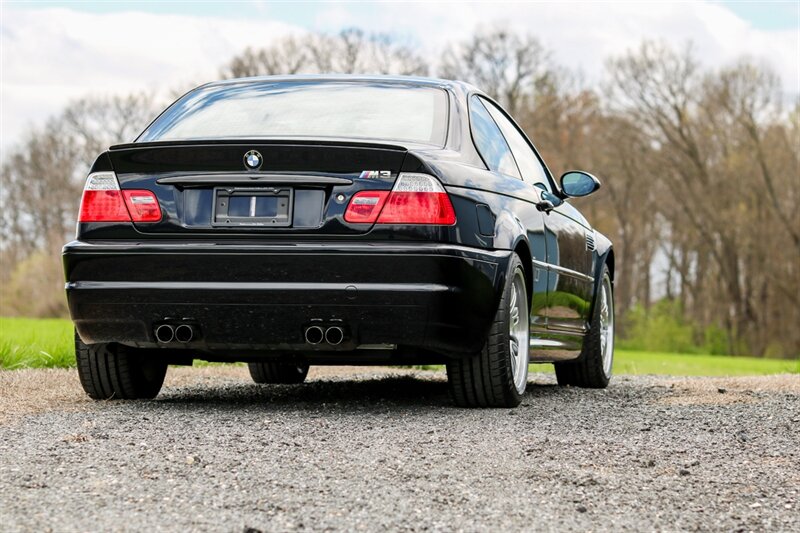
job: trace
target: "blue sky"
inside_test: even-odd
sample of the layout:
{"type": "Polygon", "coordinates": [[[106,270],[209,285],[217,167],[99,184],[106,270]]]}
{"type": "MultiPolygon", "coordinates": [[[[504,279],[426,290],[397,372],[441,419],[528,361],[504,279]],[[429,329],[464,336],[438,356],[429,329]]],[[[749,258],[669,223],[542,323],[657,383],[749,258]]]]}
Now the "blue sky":
{"type": "Polygon", "coordinates": [[[770,30],[780,29],[795,30],[800,29],[800,1],[789,1],[771,2],[763,1],[724,1],[720,3],[750,23],[756,28],[770,30]]]}
{"type": "MultiPolygon", "coordinates": [[[[133,11],[142,11],[153,13],[188,14],[229,18],[268,17],[310,29],[317,29],[313,15],[313,9],[324,3],[318,2],[293,1],[261,2],[249,0],[238,0],[227,2],[189,1],[83,1],[64,2],[52,1],[21,1],[11,0],[10,3],[29,8],[66,7],[77,10],[98,13],[133,11]]],[[[800,25],[800,2],[789,0],[770,0],[748,1],[725,0],[716,2],[750,23],[756,28],[768,30],[798,29],[800,25]]],[[[357,2],[339,2],[354,10],[365,11],[373,11],[381,9],[380,5],[357,2]]]]}

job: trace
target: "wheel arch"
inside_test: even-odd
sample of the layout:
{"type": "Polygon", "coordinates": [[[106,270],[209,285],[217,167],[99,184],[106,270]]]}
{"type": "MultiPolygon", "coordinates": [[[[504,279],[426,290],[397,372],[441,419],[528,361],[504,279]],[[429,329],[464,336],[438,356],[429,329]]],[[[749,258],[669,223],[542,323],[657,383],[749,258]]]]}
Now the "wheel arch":
{"type": "Polygon", "coordinates": [[[525,275],[526,289],[530,305],[533,293],[533,269],[531,245],[528,239],[525,227],[516,215],[509,211],[504,210],[498,214],[495,223],[495,235],[494,240],[495,248],[511,250],[519,256],[522,263],[525,275]]]}
{"type": "Polygon", "coordinates": [[[533,271],[532,256],[528,242],[523,238],[519,238],[515,246],[514,251],[522,262],[525,279],[527,297],[530,310],[532,307],[533,285],[533,271]]]}
{"type": "Polygon", "coordinates": [[[592,292],[592,296],[590,316],[593,316],[595,307],[602,284],[603,268],[607,266],[613,291],[615,275],[615,257],[612,243],[608,238],[596,231],[596,247],[594,265],[594,284],[592,292]]]}
{"type": "MultiPolygon", "coordinates": [[[[594,275],[597,280],[602,276],[602,270],[604,265],[608,265],[609,273],[613,285],[615,277],[615,258],[613,246],[609,239],[599,232],[595,232],[595,250],[594,275]]],[[[596,289],[599,284],[595,283],[595,293],[597,292],[596,289]]]]}
{"type": "Polygon", "coordinates": [[[613,285],[615,277],[615,256],[613,248],[610,248],[606,256],[605,263],[608,267],[611,280],[613,285]]]}

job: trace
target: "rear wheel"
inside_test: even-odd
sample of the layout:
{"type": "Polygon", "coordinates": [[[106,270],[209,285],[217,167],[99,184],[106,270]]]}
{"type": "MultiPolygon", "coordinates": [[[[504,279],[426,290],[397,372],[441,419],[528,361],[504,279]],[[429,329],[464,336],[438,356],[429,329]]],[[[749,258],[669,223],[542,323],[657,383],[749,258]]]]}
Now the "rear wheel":
{"type": "Polygon", "coordinates": [[[514,254],[510,263],[505,289],[486,343],[481,352],[469,357],[451,360],[447,365],[448,381],[453,401],[461,407],[515,407],[520,403],[527,384],[529,353],[529,321],[528,301],[524,271],[520,259],[514,254]]]}
{"type": "Polygon", "coordinates": [[[116,344],[100,344],[86,345],[75,332],[75,352],[80,381],[84,390],[91,398],[99,400],[122,399],[153,399],[159,392],[163,384],[168,364],[153,357],[147,357],[139,350],[116,344]]]}
{"type": "Polygon", "coordinates": [[[291,362],[256,362],[248,364],[249,371],[254,382],[265,384],[297,384],[302,383],[305,379],[309,369],[309,365],[291,362]]]}
{"type": "Polygon", "coordinates": [[[612,372],[614,344],[614,312],[612,283],[607,267],[603,267],[602,284],[598,293],[590,329],[584,340],[583,350],[579,359],[573,362],[556,363],[555,368],[558,384],[563,386],[568,385],[589,388],[607,388],[612,372]]]}

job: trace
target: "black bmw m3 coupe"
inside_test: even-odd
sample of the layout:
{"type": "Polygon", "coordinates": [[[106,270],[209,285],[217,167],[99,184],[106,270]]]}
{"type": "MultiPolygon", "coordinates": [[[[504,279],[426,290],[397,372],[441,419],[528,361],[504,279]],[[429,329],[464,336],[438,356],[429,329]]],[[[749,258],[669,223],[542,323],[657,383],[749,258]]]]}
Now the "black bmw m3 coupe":
{"type": "Polygon", "coordinates": [[[92,399],[152,398],[159,393],[168,365],[190,365],[195,359],[223,362],[245,361],[257,383],[301,383],[312,364],[445,364],[454,402],[461,406],[518,406],[526,388],[529,363],[554,362],[559,385],[606,387],[611,375],[614,341],[614,256],[610,241],[594,229],[569,201],[598,190],[600,182],[587,172],[569,171],[557,183],[529,139],[501,107],[476,88],[460,82],[424,78],[323,76],[250,78],[211,83],[190,91],[170,106],[132,143],[113,146],[95,160],[83,191],[76,236],[63,250],[67,297],[76,332],[76,353],[81,384],[92,399]]]}

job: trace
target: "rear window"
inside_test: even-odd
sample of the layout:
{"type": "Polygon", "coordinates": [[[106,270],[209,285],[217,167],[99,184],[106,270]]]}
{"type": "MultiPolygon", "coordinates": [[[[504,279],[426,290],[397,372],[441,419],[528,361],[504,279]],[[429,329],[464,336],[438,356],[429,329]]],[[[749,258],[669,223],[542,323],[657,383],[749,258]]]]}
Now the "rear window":
{"type": "Polygon", "coordinates": [[[173,104],[144,131],[136,141],[142,142],[170,140],[303,137],[316,138],[355,138],[411,141],[439,145],[444,145],[447,116],[447,94],[439,88],[392,84],[366,84],[323,82],[279,82],[273,83],[253,82],[211,86],[194,90],[173,104]]]}

